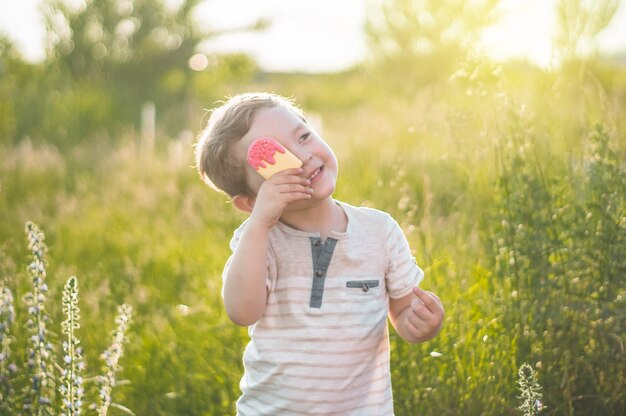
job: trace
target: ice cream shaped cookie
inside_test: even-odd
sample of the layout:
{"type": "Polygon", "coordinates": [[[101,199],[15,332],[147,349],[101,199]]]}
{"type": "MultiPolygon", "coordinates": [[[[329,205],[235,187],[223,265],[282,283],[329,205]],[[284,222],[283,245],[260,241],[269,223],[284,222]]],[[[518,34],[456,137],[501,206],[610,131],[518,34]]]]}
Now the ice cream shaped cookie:
{"type": "Polygon", "coordinates": [[[266,179],[281,171],[292,168],[300,168],[303,163],[292,153],[279,144],[276,140],[270,137],[260,137],[252,142],[248,148],[247,157],[247,163],[266,179]]]}

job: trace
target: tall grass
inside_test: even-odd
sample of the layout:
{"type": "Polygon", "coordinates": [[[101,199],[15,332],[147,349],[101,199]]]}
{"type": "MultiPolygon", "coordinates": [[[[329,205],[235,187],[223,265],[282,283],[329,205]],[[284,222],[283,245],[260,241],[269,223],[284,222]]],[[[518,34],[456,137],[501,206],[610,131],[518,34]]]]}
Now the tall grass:
{"type": "Polygon", "coordinates": [[[562,159],[531,139],[519,143],[515,137],[503,147],[501,157],[502,178],[498,187],[502,190],[499,208],[500,221],[494,231],[497,254],[495,267],[496,275],[510,292],[508,296],[510,328],[514,328],[519,360],[530,359],[534,362],[541,362],[544,383],[561,386],[546,397],[550,407],[565,414],[586,413],[616,414],[625,405],[624,382],[624,369],[621,365],[608,366],[604,364],[624,357],[624,278],[626,274],[626,174],[614,147],[614,138],[601,126],[596,126],[584,137],[580,156],[562,159]]]}
{"type": "MultiPolygon", "coordinates": [[[[57,336],[50,328],[53,322],[48,312],[47,247],[44,234],[34,223],[27,221],[26,226],[28,246],[33,258],[27,269],[30,276],[30,291],[23,296],[24,308],[15,305],[12,290],[5,284],[6,275],[2,277],[0,312],[0,392],[0,414],[54,415],[75,416],[82,415],[86,388],[94,384],[87,385],[83,376],[85,364],[78,334],[80,319],[78,281],[75,276],[70,277],[64,285],[61,302],[63,314],[66,318],[61,325],[64,338],[62,342],[62,362],[56,360],[59,350],[56,344],[57,336]],[[21,333],[16,325],[16,310],[23,312],[27,319],[24,325],[25,331],[21,333]]],[[[129,305],[122,305],[117,319],[118,327],[114,333],[113,342],[105,354],[104,376],[95,378],[96,384],[100,384],[99,404],[91,405],[100,416],[105,416],[109,406],[122,410],[128,414],[135,414],[127,408],[111,402],[111,390],[116,380],[115,375],[127,336],[126,331],[131,318],[129,305]]]]}
{"type": "MultiPolygon", "coordinates": [[[[392,334],[392,372],[396,415],[519,414],[518,369],[529,362],[541,382],[545,414],[619,414],[626,405],[623,390],[626,381],[625,334],[625,173],[626,127],[622,119],[624,90],[617,81],[597,81],[591,73],[555,74],[471,63],[449,83],[421,88],[410,99],[392,96],[382,83],[367,83],[367,76],[357,72],[334,77],[274,76],[240,89],[261,89],[294,96],[311,114],[341,161],[337,198],[357,205],[365,204],[389,211],[401,224],[426,275],[424,287],[439,294],[447,308],[444,329],[438,337],[424,344],[410,346],[392,334]]],[[[99,360],[95,352],[106,348],[98,334],[112,323],[119,303],[134,304],[133,342],[126,346],[122,377],[130,382],[116,384],[116,399],[138,414],[233,415],[241,371],[241,353],[247,341],[246,331],[230,323],[220,302],[221,274],[233,229],[244,219],[224,198],[203,186],[193,170],[191,145],[160,138],[154,154],[141,154],[132,135],[123,145],[93,144],[62,154],[52,147],[19,146],[1,149],[4,159],[0,170],[0,253],[0,272],[13,277],[25,253],[19,244],[20,224],[30,217],[45,225],[55,261],[48,277],[49,297],[57,297],[58,275],[81,275],[81,342],[87,363],[99,360]]],[[[23,279],[4,278],[13,293],[24,293],[23,279]]],[[[50,308],[51,321],[60,322],[61,310],[50,308]]]]}

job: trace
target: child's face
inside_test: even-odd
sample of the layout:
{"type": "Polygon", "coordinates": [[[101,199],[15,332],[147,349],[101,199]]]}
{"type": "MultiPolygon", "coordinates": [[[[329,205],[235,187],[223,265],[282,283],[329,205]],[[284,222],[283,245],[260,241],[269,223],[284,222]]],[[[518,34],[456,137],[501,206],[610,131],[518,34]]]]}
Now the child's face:
{"type": "Polygon", "coordinates": [[[311,187],[314,191],[311,200],[319,200],[327,198],[334,193],[338,171],[338,165],[337,160],[332,150],[327,144],[311,127],[306,124],[294,113],[283,107],[262,108],[255,116],[253,122],[248,132],[234,147],[237,157],[244,161],[248,185],[255,196],[264,180],[261,175],[245,162],[249,145],[256,139],[260,137],[272,137],[291,152],[303,162],[303,177],[311,179],[311,187]]]}

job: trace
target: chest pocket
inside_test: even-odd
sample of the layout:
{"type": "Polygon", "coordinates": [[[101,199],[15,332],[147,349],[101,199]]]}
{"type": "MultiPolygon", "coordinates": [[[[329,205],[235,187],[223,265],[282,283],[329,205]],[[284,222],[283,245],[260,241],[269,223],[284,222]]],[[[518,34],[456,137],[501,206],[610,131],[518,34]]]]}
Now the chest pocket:
{"type": "Polygon", "coordinates": [[[346,287],[348,288],[355,289],[359,289],[363,291],[364,292],[368,292],[371,288],[375,288],[379,286],[379,280],[354,280],[350,281],[346,281],[346,287]]]}

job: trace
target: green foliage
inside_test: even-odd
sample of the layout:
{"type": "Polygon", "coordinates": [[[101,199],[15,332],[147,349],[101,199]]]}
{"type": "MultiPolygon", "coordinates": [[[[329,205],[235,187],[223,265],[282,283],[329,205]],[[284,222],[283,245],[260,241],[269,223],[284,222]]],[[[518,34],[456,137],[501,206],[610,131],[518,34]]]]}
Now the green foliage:
{"type": "Polygon", "coordinates": [[[585,58],[596,53],[595,39],[600,32],[607,27],[613,18],[619,6],[619,0],[602,0],[596,1],[574,0],[559,0],[556,6],[558,24],[555,36],[555,44],[557,52],[564,63],[585,58]]]}
{"type": "Polygon", "coordinates": [[[11,353],[11,345],[14,340],[12,334],[12,329],[15,319],[15,313],[13,296],[11,291],[7,288],[3,287],[0,293],[0,388],[0,408],[1,414],[7,414],[11,408],[15,405],[14,387],[10,381],[17,369],[11,353]]]}
{"type": "MultiPolygon", "coordinates": [[[[197,52],[202,41],[217,34],[198,24],[194,15],[198,0],[175,2],[153,0],[131,1],[113,0],[74,2],[62,0],[46,0],[42,7],[47,23],[47,60],[35,65],[25,63],[15,48],[7,39],[0,39],[0,143],[15,144],[25,139],[52,144],[65,151],[83,142],[109,140],[117,143],[127,130],[140,130],[142,108],[147,102],[155,104],[157,115],[157,133],[176,137],[192,123],[190,109],[197,102],[212,102],[223,97],[232,82],[247,82],[257,70],[253,60],[240,54],[209,56],[211,63],[205,70],[197,72],[189,68],[188,61],[197,52]]],[[[260,30],[263,26],[255,26],[244,30],[260,30]]]]}
{"type": "Polygon", "coordinates": [[[68,119],[54,120],[79,137],[89,136],[89,129],[108,131],[111,127],[138,123],[141,108],[144,102],[154,102],[160,110],[166,104],[190,98],[185,86],[192,73],[186,63],[204,37],[193,20],[193,12],[198,0],[185,0],[176,7],[169,6],[167,2],[150,0],[129,2],[113,0],[87,1],[78,7],[62,0],[51,0],[46,3],[46,16],[48,24],[49,64],[60,71],[66,86],[61,88],[64,97],[69,96],[70,103],[81,103],[80,107],[62,106],[86,128],[74,129],[68,119]],[[172,84],[171,79],[177,74],[183,81],[172,84]]]}
{"type": "MultiPolygon", "coordinates": [[[[190,138],[157,140],[153,153],[139,148],[136,130],[139,108],[147,98],[157,103],[158,136],[176,136],[181,127],[200,131],[204,109],[225,96],[248,90],[267,90],[294,97],[337,154],[341,167],[336,198],[388,210],[401,225],[426,276],[424,287],[440,295],[447,311],[443,331],[434,340],[411,346],[390,332],[395,409],[397,415],[498,415],[519,413],[521,369],[531,387],[533,370],[540,376],[545,414],[619,415],[626,406],[625,321],[626,232],[625,113],[626,70],[604,61],[589,61],[549,73],[520,62],[497,64],[481,59],[468,60],[459,48],[492,20],[495,1],[471,3],[472,12],[459,17],[448,6],[467,3],[392,2],[373,32],[381,42],[403,52],[392,60],[381,59],[373,65],[334,75],[259,74],[248,56],[217,57],[205,71],[190,72],[186,57],[148,42],[160,19],[189,43],[197,33],[171,21],[174,12],[160,2],[137,30],[152,25],[153,30],[122,41],[116,27],[125,19],[115,14],[127,10],[132,21],[150,13],[146,1],[115,9],[109,0],[62,12],[73,33],[58,32],[55,60],[36,66],[25,64],[9,43],[2,43],[0,90],[0,154],[0,269],[3,287],[0,308],[0,414],[21,405],[25,386],[32,385],[24,375],[30,328],[18,325],[29,312],[12,304],[34,288],[19,270],[26,253],[19,237],[28,218],[47,225],[47,242],[56,259],[38,292],[52,299],[60,298],[61,276],[81,276],[80,346],[84,363],[108,362],[104,377],[84,378],[87,397],[98,397],[96,405],[82,410],[119,415],[128,410],[109,401],[107,386],[115,386],[115,399],[140,415],[233,415],[242,371],[241,356],[247,341],[247,331],[232,324],[225,315],[220,295],[222,271],[233,229],[244,219],[222,196],[205,188],[193,170],[190,138]],[[124,369],[115,366],[119,349],[102,344],[102,331],[119,334],[126,323],[117,304],[134,304],[133,342],[124,346],[124,369]],[[101,25],[100,40],[78,34],[89,31],[89,18],[101,25]],[[447,26],[459,26],[467,37],[439,36],[447,26]],[[432,42],[432,46],[407,52],[396,46],[432,42]],[[104,38],[109,46],[98,60],[92,54],[104,38]],[[412,21],[420,9],[425,20],[412,21]],[[143,66],[152,66],[140,80],[143,66]]],[[[46,305],[46,329],[69,319],[59,305],[46,305]]],[[[61,405],[58,393],[52,405],[61,405]]]]}
{"type": "Polygon", "coordinates": [[[0,144],[15,144],[30,133],[33,125],[38,125],[46,109],[43,102],[45,98],[40,94],[48,90],[43,86],[54,76],[46,72],[45,68],[26,64],[12,44],[5,40],[0,40],[0,144]]]}
{"type": "Polygon", "coordinates": [[[431,0],[394,0],[371,2],[365,29],[374,66],[378,66],[377,70],[388,75],[390,80],[403,81],[405,89],[407,80],[416,81],[421,83],[448,78],[458,63],[464,60],[468,51],[476,44],[483,30],[497,20],[499,0],[480,0],[476,1],[462,0],[443,1],[431,0]]]}
{"type": "Polygon", "coordinates": [[[543,362],[544,385],[559,384],[562,388],[546,397],[547,406],[568,414],[596,412],[611,414],[623,407],[625,398],[623,394],[624,367],[602,365],[623,355],[624,323],[620,317],[624,309],[623,279],[626,274],[626,174],[611,143],[610,135],[598,125],[583,142],[580,158],[559,159],[544,142],[540,143],[530,135],[514,135],[502,146],[499,213],[494,232],[497,253],[495,269],[497,277],[504,282],[512,308],[509,326],[515,328],[519,359],[543,362]]]}
{"type": "MultiPolygon", "coordinates": [[[[622,73],[612,68],[608,80],[589,71],[574,84],[560,75],[517,68],[467,61],[452,81],[424,88],[412,98],[392,97],[372,83],[363,89],[364,72],[319,76],[268,76],[246,89],[270,90],[295,97],[316,122],[341,161],[337,197],[353,204],[365,204],[390,211],[403,227],[420,264],[426,271],[425,287],[439,294],[447,308],[443,333],[425,344],[409,345],[392,334],[392,373],[396,414],[511,414],[516,413],[519,401],[516,380],[520,363],[529,362],[540,373],[547,414],[585,414],[618,415],[624,404],[624,298],[624,145],[618,82],[622,73]]],[[[50,291],[64,284],[55,275],[81,275],[81,344],[86,364],[98,361],[103,323],[114,321],[118,304],[131,301],[135,307],[134,341],[125,348],[123,379],[117,383],[114,398],[138,414],[233,414],[241,371],[241,354],[248,338],[245,330],[230,323],[223,310],[220,294],[222,269],[233,230],[244,218],[220,195],[205,188],[193,170],[190,142],[157,143],[154,153],[141,153],[129,135],[119,143],[84,143],[62,153],[55,147],[24,143],[3,147],[4,162],[0,167],[0,216],[7,219],[0,228],[3,256],[0,270],[14,270],[24,254],[15,243],[20,224],[31,216],[48,225],[48,241],[54,251],[55,269],[47,278],[50,291]]],[[[14,294],[27,292],[22,280],[7,280],[14,294]]],[[[8,339],[24,340],[23,329],[13,325],[8,339]]],[[[51,322],[62,322],[60,309],[50,308],[51,322]]],[[[110,415],[123,411],[110,407],[110,415]]]]}
{"type": "MultiPolygon", "coordinates": [[[[27,221],[26,228],[28,246],[33,258],[27,269],[31,277],[31,291],[24,296],[27,318],[24,333],[14,327],[16,312],[11,289],[5,285],[6,276],[2,276],[0,316],[0,411],[4,414],[52,415],[77,416],[83,414],[83,405],[85,394],[85,383],[82,375],[85,368],[77,332],[80,327],[80,310],[78,306],[78,279],[72,275],[65,284],[62,295],[62,312],[66,319],[61,324],[64,340],[62,344],[62,363],[56,363],[58,349],[55,345],[56,337],[48,327],[52,322],[47,307],[48,286],[45,235],[34,223],[27,221]],[[21,340],[20,334],[27,338],[21,340]]],[[[111,390],[115,385],[118,362],[123,352],[123,346],[127,339],[126,333],[131,317],[131,308],[127,305],[122,305],[116,318],[117,327],[113,334],[113,342],[103,355],[104,360],[104,375],[94,378],[100,386],[100,404],[90,406],[102,416],[106,415],[109,406],[118,408],[129,414],[135,414],[129,409],[111,402],[111,390]]]]}
{"type": "Polygon", "coordinates": [[[59,63],[63,71],[67,70],[74,80],[100,81],[109,82],[116,80],[128,83],[128,87],[140,89],[155,85],[161,74],[180,67],[191,55],[202,36],[192,19],[192,13],[199,0],[185,0],[175,7],[164,1],[146,0],[132,1],[102,0],[96,1],[90,0],[78,5],[61,0],[50,0],[45,3],[45,7],[49,33],[48,38],[50,52],[59,63]]]}

